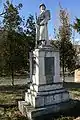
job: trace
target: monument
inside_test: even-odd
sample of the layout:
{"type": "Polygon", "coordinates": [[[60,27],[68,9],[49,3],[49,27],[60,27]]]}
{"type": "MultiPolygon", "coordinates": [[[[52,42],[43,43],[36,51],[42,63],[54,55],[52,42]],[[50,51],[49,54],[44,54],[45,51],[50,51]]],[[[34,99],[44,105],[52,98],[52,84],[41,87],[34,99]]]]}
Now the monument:
{"type": "Polygon", "coordinates": [[[22,113],[22,114],[26,116],[31,120],[37,117],[50,114],[56,112],[57,112],[62,109],[61,108],[65,107],[65,102],[66,104],[69,100],[69,94],[66,89],[63,88],[63,85],[61,80],[60,79],[60,65],[59,54],[59,50],[56,48],[51,46],[49,42],[48,35],[48,28],[47,26],[50,19],[50,11],[48,10],[46,10],[46,6],[43,4],[41,4],[39,8],[40,8],[40,14],[36,21],[36,47],[34,51],[30,53],[30,77],[32,82],[30,85],[30,90],[29,88],[27,92],[25,92],[25,100],[23,101],[19,101],[18,103],[19,109],[22,113]]]}

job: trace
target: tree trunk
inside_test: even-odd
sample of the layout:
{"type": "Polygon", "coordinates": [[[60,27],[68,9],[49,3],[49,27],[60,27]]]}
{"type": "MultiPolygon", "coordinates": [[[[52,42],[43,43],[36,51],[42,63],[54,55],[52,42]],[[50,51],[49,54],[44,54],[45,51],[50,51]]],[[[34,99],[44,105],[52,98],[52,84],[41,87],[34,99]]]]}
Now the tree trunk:
{"type": "Polygon", "coordinates": [[[62,79],[64,83],[65,81],[65,75],[64,64],[64,59],[63,61],[62,72],[62,79]]]}
{"type": "Polygon", "coordinates": [[[62,68],[62,79],[64,83],[65,81],[65,71],[64,58],[64,39],[63,42],[63,55],[62,68]]]}
{"type": "Polygon", "coordinates": [[[14,72],[13,63],[12,66],[11,70],[12,76],[12,84],[14,87],[14,72]]]}

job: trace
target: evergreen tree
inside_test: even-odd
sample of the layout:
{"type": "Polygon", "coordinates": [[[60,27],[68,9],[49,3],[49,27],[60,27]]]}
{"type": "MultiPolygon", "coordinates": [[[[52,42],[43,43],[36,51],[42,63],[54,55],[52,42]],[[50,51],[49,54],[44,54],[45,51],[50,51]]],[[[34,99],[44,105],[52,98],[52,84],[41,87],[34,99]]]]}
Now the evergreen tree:
{"type": "Polygon", "coordinates": [[[30,14],[26,22],[26,34],[29,40],[28,43],[29,51],[33,50],[35,46],[36,36],[36,31],[35,24],[34,17],[30,14]]]}
{"type": "Polygon", "coordinates": [[[20,56],[20,53],[18,53],[19,56],[17,56],[16,51],[19,50],[17,51],[21,50],[16,48],[20,48],[20,46],[18,46],[19,41],[18,38],[18,34],[16,32],[19,30],[20,26],[20,25],[22,21],[21,17],[19,15],[19,11],[22,6],[22,4],[20,4],[17,6],[15,6],[7,0],[5,4],[4,5],[3,24],[4,29],[4,33],[3,33],[5,37],[5,40],[3,42],[3,57],[5,62],[4,65],[5,70],[7,70],[9,74],[10,73],[11,73],[12,79],[12,83],[14,86],[14,73],[16,69],[16,65],[19,63],[20,59],[19,60],[17,63],[17,58],[20,56]]]}
{"type": "Polygon", "coordinates": [[[0,47],[1,47],[0,50],[0,69],[2,74],[2,72],[8,75],[11,75],[12,77],[12,83],[14,86],[14,74],[18,71],[22,71],[20,70],[25,71],[29,71],[29,52],[34,49],[35,45],[35,34],[36,34],[34,18],[32,15],[29,16],[26,22],[24,21],[22,21],[22,19],[19,14],[19,10],[21,9],[22,5],[22,4],[17,5],[19,6],[15,6],[7,0],[5,4],[4,5],[4,13],[0,14],[3,16],[3,28],[1,28],[1,32],[0,47]],[[26,24],[26,26],[24,26],[22,27],[21,28],[22,22],[24,22],[24,24],[26,24]],[[25,31],[24,28],[24,27],[25,27],[25,31]]]}

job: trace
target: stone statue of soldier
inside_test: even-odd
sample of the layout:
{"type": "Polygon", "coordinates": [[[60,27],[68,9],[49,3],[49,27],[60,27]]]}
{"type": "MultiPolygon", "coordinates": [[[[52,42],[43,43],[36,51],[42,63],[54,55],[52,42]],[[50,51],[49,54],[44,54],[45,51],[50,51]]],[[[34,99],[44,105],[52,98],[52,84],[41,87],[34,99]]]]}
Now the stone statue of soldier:
{"type": "Polygon", "coordinates": [[[45,45],[46,41],[47,39],[48,41],[48,28],[47,24],[48,26],[48,22],[50,19],[50,11],[48,10],[46,10],[46,6],[44,4],[40,4],[39,9],[40,7],[40,14],[37,19],[36,22],[36,41],[40,44],[38,45],[43,45],[41,46],[45,45]]]}

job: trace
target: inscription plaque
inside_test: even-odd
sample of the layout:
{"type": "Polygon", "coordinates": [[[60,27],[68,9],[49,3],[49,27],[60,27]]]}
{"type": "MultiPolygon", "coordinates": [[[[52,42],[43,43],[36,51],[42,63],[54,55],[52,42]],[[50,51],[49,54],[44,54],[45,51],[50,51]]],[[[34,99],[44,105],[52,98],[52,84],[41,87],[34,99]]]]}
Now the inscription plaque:
{"type": "Polygon", "coordinates": [[[54,75],[54,57],[45,57],[45,72],[46,80],[47,84],[52,83],[53,83],[54,75]]]}

